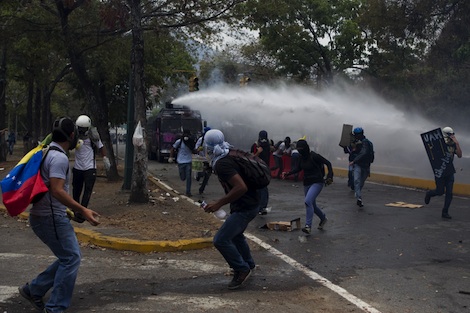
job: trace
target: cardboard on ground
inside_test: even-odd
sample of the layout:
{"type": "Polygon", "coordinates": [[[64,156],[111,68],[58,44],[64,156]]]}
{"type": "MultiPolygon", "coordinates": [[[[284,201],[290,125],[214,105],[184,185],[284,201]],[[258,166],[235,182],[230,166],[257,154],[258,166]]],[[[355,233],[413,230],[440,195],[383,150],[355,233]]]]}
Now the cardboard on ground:
{"type": "Polygon", "coordinates": [[[300,218],[297,218],[290,221],[285,221],[269,222],[262,227],[262,228],[266,228],[272,230],[286,231],[290,231],[298,229],[300,229],[300,218]]]}
{"type": "Polygon", "coordinates": [[[400,202],[395,202],[386,204],[386,206],[396,207],[411,208],[420,208],[424,206],[422,205],[413,204],[402,202],[398,201],[400,202]]]}

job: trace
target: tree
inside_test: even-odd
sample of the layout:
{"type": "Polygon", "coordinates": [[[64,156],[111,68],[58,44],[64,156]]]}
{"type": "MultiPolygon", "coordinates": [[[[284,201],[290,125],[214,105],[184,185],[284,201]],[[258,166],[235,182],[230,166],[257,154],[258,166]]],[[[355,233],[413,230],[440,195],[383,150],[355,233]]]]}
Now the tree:
{"type": "Polygon", "coordinates": [[[364,44],[361,31],[356,21],[361,3],[360,0],[351,1],[303,0],[257,0],[248,2],[244,5],[242,13],[247,17],[248,25],[251,29],[259,31],[261,44],[278,63],[278,71],[284,75],[290,75],[300,80],[315,79],[331,82],[334,74],[361,65],[364,48],[364,44]]]}

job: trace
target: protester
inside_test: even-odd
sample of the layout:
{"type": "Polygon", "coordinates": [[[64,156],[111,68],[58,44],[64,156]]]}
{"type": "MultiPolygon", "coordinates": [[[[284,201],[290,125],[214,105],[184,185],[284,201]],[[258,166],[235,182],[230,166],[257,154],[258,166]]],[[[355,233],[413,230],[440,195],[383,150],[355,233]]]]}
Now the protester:
{"type": "MultiPolygon", "coordinates": [[[[264,130],[260,130],[258,139],[256,143],[256,150],[254,153],[255,156],[259,156],[266,164],[269,167],[270,162],[271,148],[270,142],[268,138],[268,133],[264,130]]],[[[258,190],[259,197],[260,201],[259,212],[260,215],[266,215],[268,212],[267,207],[269,200],[269,191],[267,186],[258,190]]]]}
{"type": "Polygon", "coordinates": [[[322,156],[310,150],[310,148],[306,140],[301,139],[297,141],[296,148],[301,156],[300,160],[299,167],[292,169],[288,172],[283,172],[282,177],[283,179],[302,170],[304,173],[303,180],[305,200],[304,201],[306,208],[306,223],[302,231],[310,235],[313,219],[313,214],[317,215],[320,219],[318,229],[323,229],[328,220],[325,214],[317,205],[316,200],[323,188],[324,184],[331,184],[333,181],[333,172],[331,162],[322,156]],[[324,166],[327,165],[328,171],[326,182],[324,178],[324,166]]]}
{"type": "Polygon", "coordinates": [[[96,129],[92,127],[91,119],[86,115],[81,115],[76,119],[76,124],[78,128],[78,137],[80,141],[75,150],[75,160],[73,168],[73,177],[72,181],[73,191],[72,193],[74,200],[87,207],[92,194],[94,185],[96,181],[96,155],[98,152],[101,154],[106,171],[108,171],[110,167],[110,162],[106,155],[106,150],[96,129]]]}
{"type": "MultiPolygon", "coordinates": [[[[206,187],[210,178],[212,173],[212,169],[207,161],[203,161],[203,168],[201,172],[197,172],[196,177],[196,181],[200,181],[201,177],[203,179],[199,188],[199,194],[203,194],[206,187]]],[[[204,127],[202,136],[198,139],[196,143],[195,148],[199,155],[204,156],[204,148],[203,150],[204,137],[205,133],[211,129],[211,128],[207,126],[205,127],[204,127]]]]}
{"type": "Polygon", "coordinates": [[[173,163],[175,161],[174,156],[176,153],[176,161],[178,165],[179,174],[182,181],[186,181],[186,196],[190,197],[192,196],[191,192],[192,176],[191,178],[192,166],[192,155],[195,148],[195,141],[191,134],[190,129],[184,129],[183,133],[181,138],[176,140],[172,147],[168,161],[169,163],[173,163]]]}
{"type": "Polygon", "coordinates": [[[364,185],[366,180],[370,175],[370,166],[373,161],[373,157],[374,153],[372,144],[364,135],[364,131],[362,127],[358,127],[353,130],[353,133],[355,140],[354,144],[356,145],[355,151],[357,151],[357,154],[351,162],[349,162],[349,166],[353,166],[354,186],[355,195],[356,199],[356,203],[359,207],[363,207],[362,193],[362,189],[364,185]]]}
{"type": "Polygon", "coordinates": [[[281,179],[281,174],[284,170],[283,159],[282,160],[283,155],[289,155],[290,153],[290,147],[291,141],[290,137],[286,137],[279,145],[275,151],[273,153],[273,157],[275,164],[275,166],[271,168],[271,171],[278,170],[276,177],[281,179]]]}
{"type": "Polygon", "coordinates": [[[462,151],[453,131],[452,127],[446,127],[442,129],[442,130],[446,146],[445,147],[446,152],[450,157],[450,161],[447,165],[446,169],[441,177],[435,177],[436,189],[427,191],[425,197],[425,203],[429,204],[431,198],[435,196],[440,196],[445,194],[444,205],[442,212],[442,218],[449,219],[453,218],[449,214],[449,208],[452,201],[453,195],[453,191],[455,168],[453,163],[454,155],[457,155],[458,159],[462,157],[462,151]]]}
{"type": "Polygon", "coordinates": [[[41,175],[49,190],[38,202],[34,203],[30,211],[29,222],[34,233],[47,245],[57,258],[49,267],[30,282],[19,288],[19,293],[32,304],[35,309],[41,310],[45,313],[56,313],[65,311],[70,306],[74,287],[81,259],[80,247],[73,227],[66,213],[66,207],[80,213],[91,225],[95,226],[99,224],[98,220],[99,214],[92,210],[88,209],[77,202],[69,195],[69,160],[65,151],[75,148],[78,138],[78,131],[73,121],[68,118],[56,119],[53,125],[51,147],[43,163],[41,170],[41,175]],[[51,290],[49,300],[44,304],[43,297],[51,290]]]}
{"type": "Polygon", "coordinates": [[[248,188],[241,175],[241,167],[228,155],[231,147],[229,143],[225,142],[224,135],[220,130],[212,129],[205,134],[204,143],[206,154],[215,173],[225,192],[225,196],[209,204],[203,209],[207,212],[216,212],[223,206],[230,203],[230,214],[220,228],[214,237],[213,241],[214,245],[225,259],[228,264],[234,271],[234,275],[232,280],[227,287],[230,289],[236,289],[242,286],[250,276],[255,264],[248,244],[244,234],[249,222],[255,218],[259,210],[259,203],[257,190],[248,188]]]}

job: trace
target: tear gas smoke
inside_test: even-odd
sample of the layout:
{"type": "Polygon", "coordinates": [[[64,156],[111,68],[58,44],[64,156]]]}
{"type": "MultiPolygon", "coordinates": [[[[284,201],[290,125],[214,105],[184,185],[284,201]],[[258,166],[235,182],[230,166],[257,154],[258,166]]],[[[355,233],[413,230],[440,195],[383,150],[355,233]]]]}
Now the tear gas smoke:
{"type": "MultiPolygon", "coordinates": [[[[269,138],[276,142],[288,136],[294,141],[305,135],[311,148],[329,159],[335,167],[348,168],[348,156],[339,145],[343,124],[349,124],[355,127],[363,127],[365,136],[374,143],[375,159],[371,171],[416,178],[435,179],[420,134],[436,128],[453,125],[437,125],[416,114],[400,111],[396,107],[370,92],[363,90],[348,89],[319,92],[299,86],[280,86],[275,88],[264,86],[237,88],[223,86],[188,94],[174,100],[174,104],[188,106],[192,109],[199,110],[209,126],[223,131],[228,142],[239,148],[247,150],[257,139],[260,130],[266,130],[269,138]]],[[[470,160],[465,148],[470,149],[468,135],[454,128],[465,157],[459,160],[456,156],[454,162],[457,172],[455,182],[470,183],[470,176],[467,172],[470,165],[470,160]]]]}

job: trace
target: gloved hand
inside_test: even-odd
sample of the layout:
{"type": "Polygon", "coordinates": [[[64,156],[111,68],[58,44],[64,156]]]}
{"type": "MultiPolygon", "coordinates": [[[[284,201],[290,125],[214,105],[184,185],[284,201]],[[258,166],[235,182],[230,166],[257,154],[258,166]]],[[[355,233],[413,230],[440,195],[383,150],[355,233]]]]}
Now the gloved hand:
{"type": "Polygon", "coordinates": [[[107,173],[109,171],[110,167],[111,166],[110,161],[108,157],[104,156],[103,159],[104,167],[107,173]]]}
{"type": "Polygon", "coordinates": [[[174,158],[170,157],[168,159],[168,163],[174,163],[174,158]]]}
{"type": "Polygon", "coordinates": [[[333,182],[333,178],[332,177],[328,177],[325,181],[325,186],[331,185],[333,182]]]}

